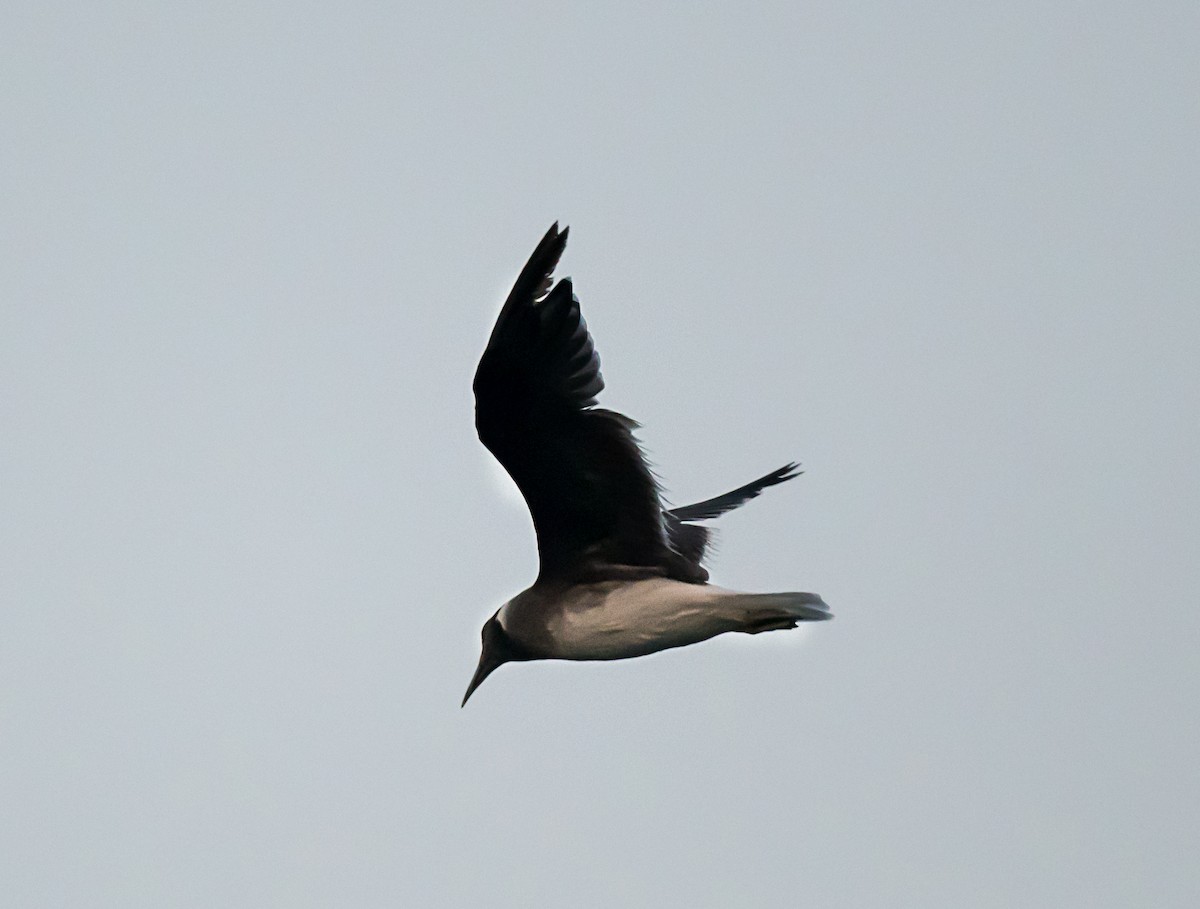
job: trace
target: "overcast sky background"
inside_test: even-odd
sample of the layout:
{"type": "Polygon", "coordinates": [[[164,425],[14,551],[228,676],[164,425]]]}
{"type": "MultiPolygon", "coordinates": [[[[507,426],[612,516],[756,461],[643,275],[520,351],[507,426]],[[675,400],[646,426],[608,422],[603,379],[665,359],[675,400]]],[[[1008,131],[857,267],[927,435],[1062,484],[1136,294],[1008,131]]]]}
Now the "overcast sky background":
{"type": "Polygon", "coordinates": [[[1200,608],[1200,5],[1181,3],[772,3],[768,4],[8,3],[0,14],[0,874],[3,904],[22,907],[749,906],[1194,907],[1200,834],[1200,608]],[[603,402],[643,422],[642,439],[674,503],[715,495],[795,458],[807,473],[721,521],[713,578],[726,587],[819,591],[838,618],[806,632],[730,638],[625,663],[507,665],[460,710],[484,620],[537,571],[531,523],[474,435],[470,379],[504,293],[553,219],[573,228],[560,274],[573,275],[609,381],[603,402]]]}

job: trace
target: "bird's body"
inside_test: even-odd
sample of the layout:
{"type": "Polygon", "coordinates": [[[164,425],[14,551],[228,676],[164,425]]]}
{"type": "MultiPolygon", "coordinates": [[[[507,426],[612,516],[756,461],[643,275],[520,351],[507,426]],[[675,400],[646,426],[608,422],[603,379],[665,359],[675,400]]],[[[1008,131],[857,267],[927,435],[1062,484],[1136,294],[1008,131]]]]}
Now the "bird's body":
{"type": "Polygon", "coordinates": [[[818,597],[804,594],[744,594],[703,583],[689,583],[661,577],[634,580],[613,580],[574,584],[536,584],[501,607],[495,618],[506,635],[525,643],[535,658],[575,660],[616,660],[698,643],[725,632],[766,630],[772,628],[802,620],[828,617],[818,597]]]}
{"type": "Polygon", "coordinates": [[[732,630],[749,633],[797,627],[795,623],[831,617],[819,596],[807,593],[745,594],[709,585],[703,562],[709,531],[697,522],[714,518],[799,473],[792,463],[728,493],[690,506],[667,510],[632,432],[637,424],[621,414],[593,406],[604,386],[595,349],[568,278],[552,283],[551,275],[568,238],[555,224],[543,238],[519,276],[499,316],[475,377],[476,423],[480,439],[512,476],[530,509],[538,539],[540,570],[535,584],[508,602],[483,626],[483,653],[463,703],[488,674],[504,662],[540,659],[615,660],[695,643],[732,630]]]}

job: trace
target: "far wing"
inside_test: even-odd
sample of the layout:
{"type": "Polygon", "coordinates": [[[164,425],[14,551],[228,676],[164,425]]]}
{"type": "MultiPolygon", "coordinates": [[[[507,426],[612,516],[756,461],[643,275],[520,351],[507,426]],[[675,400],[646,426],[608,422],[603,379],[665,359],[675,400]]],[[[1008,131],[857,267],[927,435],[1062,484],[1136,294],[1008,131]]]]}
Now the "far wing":
{"type": "Polygon", "coordinates": [[[738,507],[756,497],[766,488],[786,481],[800,475],[799,465],[792,462],[768,474],[725,494],[690,505],[672,509],[669,513],[680,521],[698,521],[715,518],[728,511],[738,507]]]}
{"type": "Polygon", "coordinates": [[[711,535],[710,528],[691,523],[712,519],[744,504],[761,493],[766,488],[789,480],[800,474],[799,465],[791,463],[727,493],[698,503],[669,510],[663,514],[671,547],[682,564],[674,567],[673,575],[707,580],[707,573],[702,565],[711,535]]]}

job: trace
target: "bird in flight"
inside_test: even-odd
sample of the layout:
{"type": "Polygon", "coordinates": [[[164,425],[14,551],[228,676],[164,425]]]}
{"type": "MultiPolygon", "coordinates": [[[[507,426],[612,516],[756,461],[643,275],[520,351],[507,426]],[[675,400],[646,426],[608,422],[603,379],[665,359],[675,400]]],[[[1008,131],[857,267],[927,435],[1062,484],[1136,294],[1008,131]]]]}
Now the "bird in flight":
{"type": "Polygon", "coordinates": [[[540,565],[536,583],[501,606],[482,628],[482,654],[462,704],[500,664],[541,659],[608,660],[628,658],[700,642],[726,632],[756,633],[797,627],[798,622],[830,619],[827,605],[813,593],[741,593],[710,585],[703,561],[710,531],[698,522],[715,518],[800,473],[792,463],[723,495],[681,508],[665,509],[655,480],[634,437],[635,422],[624,415],[595,406],[603,385],[598,357],[568,277],[554,283],[551,276],[566,246],[568,231],[554,224],[541,240],[518,277],[498,317],[474,378],[477,435],[515,482],[530,510],[536,533],[540,565]]]}

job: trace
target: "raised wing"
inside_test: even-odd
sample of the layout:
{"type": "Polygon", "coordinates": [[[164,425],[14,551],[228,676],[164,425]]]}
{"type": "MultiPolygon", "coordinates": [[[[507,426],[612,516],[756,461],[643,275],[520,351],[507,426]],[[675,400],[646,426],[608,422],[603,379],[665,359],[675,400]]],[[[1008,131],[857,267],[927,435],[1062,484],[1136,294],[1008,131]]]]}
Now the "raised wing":
{"type": "Polygon", "coordinates": [[[670,557],[658,489],[631,432],[637,424],[621,414],[593,407],[604,385],[598,356],[568,278],[553,284],[551,275],[565,247],[568,233],[554,224],[544,236],[517,279],[503,307],[474,377],[478,436],[515,481],[529,507],[537,535],[541,577],[570,576],[601,571],[607,566],[632,566],[665,570],[670,557]]]}

